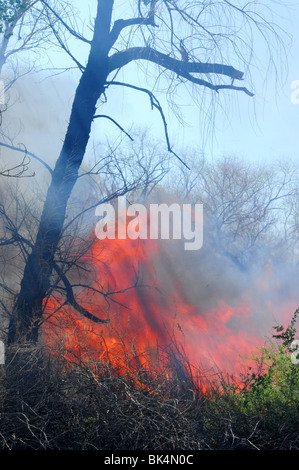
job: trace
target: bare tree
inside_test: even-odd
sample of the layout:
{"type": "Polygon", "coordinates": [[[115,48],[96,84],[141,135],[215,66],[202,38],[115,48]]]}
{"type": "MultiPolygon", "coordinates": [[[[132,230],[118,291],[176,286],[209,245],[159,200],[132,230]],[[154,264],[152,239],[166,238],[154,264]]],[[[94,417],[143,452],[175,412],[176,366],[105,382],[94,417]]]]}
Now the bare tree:
{"type": "MultiPolygon", "coordinates": [[[[15,0],[13,1],[2,1],[0,12],[0,78],[0,131],[2,139],[1,145],[15,151],[15,155],[22,154],[22,159],[17,161],[12,165],[0,167],[0,175],[8,177],[24,177],[33,176],[34,174],[29,167],[32,158],[36,157],[23,146],[17,149],[14,145],[14,137],[5,129],[3,115],[4,112],[16,102],[12,100],[9,92],[18,80],[33,71],[36,66],[32,65],[38,63],[42,53],[45,55],[46,50],[49,46],[52,32],[46,13],[46,8],[40,0],[15,0]],[[31,61],[27,63],[28,54],[31,54],[31,61]],[[22,55],[25,60],[19,62],[19,59],[22,55]]],[[[12,125],[5,122],[7,128],[11,129],[12,125]]]]}
{"type": "Polygon", "coordinates": [[[168,149],[174,154],[168,137],[166,117],[154,91],[146,86],[142,87],[116,79],[120,70],[125,69],[128,64],[136,62],[153,66],[157,79],[164,75],[171,90],[183,84],[187,84],[216,93],[226,90],[232,93],[241,91],[250,97],[254,94],[245,86],[238,85],[244,78],[244,73],[238,68],[243,67],[247,70],[253,51],[254,30],[265,38],[267,46],[278,37],[278,28],[273,25],[263,9],[263,2],[247,3],[239,7],[227,1],[222,2],[169,0],[133,1],[126,5],[123,17],[112,0],[97,0],[94,25],[91,38],[85,37],[60,17],[55,8],[45,1],[40,1],[47,8],[51,25],[59,44],[72,59],[82,73],[75,95],[67,130],[61,151],[51,175],[51,181],[40,220],[38,232],[25,266],[18,298],[13,311],[8,334],[10,343],[22,336],[35,341],[38,337],[38,328],[42,312],[42,304],[50,285],[50,278],[55,266],[55,257],[63,231],[69,198],[77,181],[94,120],[107,117],[97,112],[100,102],[105,99],[107,90],[117,87],[129,87],[139,93],[144,93],[148,96],[151,107],[158,111],[164,128],[168,149]],[[61,32],[62,28],[76,40],[89,46],[89,55],[85,65],[70,49],[61,32]],[[58,23],[52,23],[53,16],[58,23]]]}
{"type": "MultiPolygon", "coordinates": [[[[59,309],[67,303],[83,316],[96,323],[107,323],[109,319],[96,317],[81,305],[79,294],[82,288],[88,289],[88,279],[93,280],[93,268],[84,261],[96,238],[92,229],[96,223],[95,209],[100,203],[114,202],[118,197],[126,195],[129,202],[136,198],[141,199],[146,193],[150,193],[163,177],[168,168],[168,156],[166,151],[160,152],[161,145],[156,144],[156,152],[152,140],[150,147],[145,145],[146,133],[131,133],[131,140],[129,146],[123,142],[119,145],[101,150],[102,158],[97,160],[98,149],[94,148],[95,162],[91,167],[81,166],[76,187],[69,200],[67,214],[53,263],[54,269],[44,301],[43,310],[47,308],[47,300],[55,298],[59,309]]],[[[16,294],[17,281],[22,275],[26,261],[33,246],[38,228],[38,223],[42,209],[42,202],[45,196],[43,191],[35,178],[29,186],[23,179],[16,179],[13,184],[5,178],[0,191],[0,287],[2,318],[2,323],[7,325],[10,317],[9,309],[16,294]]],[[[93,286],[92,292],[104,297],[107,303],[113,302],[113,291],[100,286],[96,290],[93,286]]],[[[138,275],[132,286],[126,286],[125,290],[136,287],[139,282],[138,275]]],[[[44,314],[43,320],[49,318],[44,314]]]]}
{"type": "MultiPolygon", "coordinates": [[[[195,152],[191,152],[188,157],[189,164],[197,178],[190,178],[190,172],[181,166],[177,166],[173,171],[177,175],[176,180],[181,182],[176,189],[176,194],[179,200],[204,204],[206,217],[205,226],[207,237],[217,251],[228,257],[241,268],[245,269],[254,260],[259,261],[259,253],[269,256],[279,256],[278,251],[284,248],[285,252],[298,245],[298,236],[296,216],[296,203],[298,196],[298,165],[294,162],[277,161],[270,164],[262,164],[247,162],[234,156],[226,156],[210,162],[197,156],[195,152]]],[[[168,185],[170,189],[174,175],[170,172],[168,185]]]]}
{"type": "MultiPolygon", "coordinates": [[[[3,68],[12,58],[29,51],[37,54],[41,52],[41,49],[46,47],[50,39],[51,33],[51,29],[46,19],[46,9],[40,0],[27,0],[25,1],[16,0],[8,2],[5,0],[0,17],[0,76],[3,76],[3,68]]],[[[13,84],[17,77],[17,73],[11,81],[13,84]]]]}

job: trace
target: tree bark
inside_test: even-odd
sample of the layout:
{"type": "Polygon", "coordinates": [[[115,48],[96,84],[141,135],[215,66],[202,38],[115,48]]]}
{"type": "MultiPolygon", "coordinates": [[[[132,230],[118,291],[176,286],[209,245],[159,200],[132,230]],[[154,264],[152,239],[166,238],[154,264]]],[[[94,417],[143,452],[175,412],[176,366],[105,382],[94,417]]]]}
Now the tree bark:
{"type": "Polygon", "coordinates": [[[108,72],[109,34],[114,0],[98,0],[97,14],[95,22],[94,34],[87,64],[77,88],[72,108],[68,127],[62,149],[54,169],[51,182],[47,194],[35,243],[26,263],[20,290],[10,321],[8,335],[8,342],[12,343],[22,339],[36,342],[38,338],[39,325],[42,318],[42,308],[44,299],[50,284],[50,278],[52,273],[55,255],[60,239],[66,215],[67,204],[73,188],[78,178],[78,172],[84,156],[89,139],[92,123],[96,110],[96,104],[104,90],[108,72]]]}

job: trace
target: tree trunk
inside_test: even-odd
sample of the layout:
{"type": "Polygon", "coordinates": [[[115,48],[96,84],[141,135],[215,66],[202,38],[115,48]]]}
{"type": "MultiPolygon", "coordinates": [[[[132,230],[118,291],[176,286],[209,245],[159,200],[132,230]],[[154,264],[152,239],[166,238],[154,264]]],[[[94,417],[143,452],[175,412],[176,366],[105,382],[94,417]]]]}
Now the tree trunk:
{"type": "Polygon", "coordinates": [[[38,332],[42,314],[42,304],[48,289],[55,255],[61,236],[66,214],[67,203],[78,177],[78,172],[84,156],[89,139],[92,123],[96,110],[96,104],[104,90],[108,72],[109,37],[110,30],[113,0],[98,0],[98,6],[93,39],[87,64],[76,91],[68,128],[60,155],[56,163],[46,198],[35,243],[25,267],[20,290],[9,325],[8,342],[12,343],[22,338],[36,342],[38,338],[38,332]]]}

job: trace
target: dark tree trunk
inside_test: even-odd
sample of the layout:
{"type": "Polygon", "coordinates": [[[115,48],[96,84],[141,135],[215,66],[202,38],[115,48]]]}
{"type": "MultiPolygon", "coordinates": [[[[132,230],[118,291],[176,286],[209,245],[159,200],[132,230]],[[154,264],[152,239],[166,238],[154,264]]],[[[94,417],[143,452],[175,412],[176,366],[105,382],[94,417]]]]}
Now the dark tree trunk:
{"type": "MultiPolygon", "coordinates": [[[[42,304],[49,287],[55,256],[61,237],[69,198],[78,177],[78,172],[82,162],[90,136],[91,126],[96,110],[97,101],[104,92],[107,81],[108,75],[135,60],[144,60],[149,61],[199,86],[203,86],[218,92],[222,89],[230,89],[244,92],[250,96],[254,95],[246,88],[233,85],[234,80],[243,80],[243,72],[224,64],[204,63],[200,61],[184,61],[158,51],[147,44],[142,47],[128,47],[123,50],[116,50],[109,58],[109,53],[124,28],[134,26],[155,27],[155,11],[158,1],[143,2],[150,5],[147,16],[117,20],[111,30],[111,22],[114,0],[97,0],[97,11],[93,38],[87,63],[75,94],[69,125],[60,155],[56,163],[47,195],[35,243],[25,267],[18,299],[15,305],[9,327],[9,342],[14,342],[22,337],[35,341],[37,340],[42,313],[42,304]],[[215,84],[210,80],[201,79],[198,74],[210,74],[232,78],[231,84],[215,84]]],[[[147,93],[150,97],[152,106],[158,109],[163,120],[168,147],[170,151],[164,114],[149,90],[131,86],[147,93]]],[[[173,24],[170,20],[171,40],[179,38],[172,30],[173,24]]],[[[198,24],[198,19],[192,19],[191,24],[198,24]]],[[[185,19],[185,15],[177,9],[181,17],[185,19]]]]}
{"type": "Polygon", "coordinates": [[[96,110],[97,102],[103,92],[108,73],[109,38],[113,0],[99,0],[93,40],[92,40],[89,58],[76,91],[70,118],[69,124],[61,152],[55,166],[45,202],[35,243],[25,267],[20,290],[13,312],[9,327],[8,338],[9,343],[25,338],[26,340],[37,341],[39,326],[42,314],[42,304],[48,289],[55,255],[61,236],[66,214],[67,203],[78,177],[78,172],[84,156],[89,139],[92,123],[96,110]]]}

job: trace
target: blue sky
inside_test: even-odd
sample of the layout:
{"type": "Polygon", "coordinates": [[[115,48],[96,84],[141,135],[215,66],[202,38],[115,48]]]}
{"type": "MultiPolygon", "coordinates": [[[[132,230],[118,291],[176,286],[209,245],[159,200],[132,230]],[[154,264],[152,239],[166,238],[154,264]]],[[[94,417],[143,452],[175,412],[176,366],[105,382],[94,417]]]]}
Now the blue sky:
{"type": "MultiPolygon", "coordinates": [[[[260,60],[261,67],[251,69],[255,95],[252,99],[243,93],[224,90],[219,94],[223,108],[210,106],[215,100],[215,93],[205,89],[206,102],[206,119],[202,107],[195,103],[191,95],[181,90],[177,97],[185,124],[180,123],[169,106],[165,96],[157,94],[167,118],[170,138],[175,151],[180,152],[187,147],[206,154],[208,158],[215,158],[224,154],[232,154],[251,160],[298,159],[299,104],[293,104],[291,100],[291,83],[299,79],[299,2],[292,2],[292,6],[280,5],[273,1],[273,8],[277,16],[276,21],[292,36],[292,43],[287,45],[287,63],[283,61],[277,63],[278,70],[281,74],[282,81],[275,83],[274,75],[270,72],[266,77],[266,82],[262,81],[261,76],[265,76],[262,43],[256,42],[256,53],[260,60]]],[[[135,91],[123,90],[113,87],[107,92],[108,102],[100,111],[115,119],[129,132],[132,126],[149,127],[152,136],[163,141],[164,136],[159,113],[151,110],[148,97],[135,91]]],[[[151,87],[151,81],[140,68],[133,64],[126,67],[118,76],[119,81],[123,77],[131,83],[151,87]]],[[[93,137],[104,142],[116,139],[119,133],[114,125],[103,119],[95,123],[93,137]]],[[[74,4],[78,5],[87,25],[93,9],[96,4],[95,0],[88,0],[84,3],[74,0],[74,4]]],[[[57,101],[60,94],[68,94],[68,103],[71,104],[74,91],[80,75],[76,73],[71,86],[61,90],[61,82],[57,82],[57,101]]],[[[66,60],[65,53],[53,54],[53,65],[64,67],[66,60]]],[[[86,59],[87,49],[75,40],[75,52],[86,59]]],[[[37,103],[43,99],[46,107],[47,95],[40,95],[36,97],[37,102],[32,101],[31,106],[35,116],[37,113],[37,103]]],[[[64,127],[60,123],[61,135],[57,145],[57,151],[63,137],[64,127]]],[[[251,90],[246,74],[243,84],[251,90]]],[[[116,5],[122,6],[127,3],[122,0],[116,0],[116,5]]],[[[66,123],[69,115],[69,110],[65,110],[64,122],[66,123]]],[[[44,94],[47,89],[44,85],[44,94]]]]}
{"type": "MultiPolygon", "coordinates": [[[[180,124],[168,107],[165,98],[161,98],[168,121],[170,138],[175,148],[179,149],[191,146],[199,151],[203,151],[211,158],[226,154],[234,154],[252,160],[298,159],[299,151],[298,145],[299,125],[299,105],[292,104],[291,97],[292,92],[291,83],[299,78],[299,2],[293,2],[287,7],[285,3],[281,6],[272,1],[274,11],[277,15],[276,20],[287,32],[292,37],[292,42],[287,44],[287,63],[283,61],[277,63],[280,81],[276,83],[274,75],[270,72],[266,77],[266,83],[261,81],[265,73],[263,66],[262,44],[257,42],[256,47],[261,47],[261,51],[255,50],[256,54],[260,57],[261,69],[252,69],[252,79],[254,83],[255,97],[251,98],[243,93],[234,93],[230,91],[223,91],[224,105],[224,111],[220,108],[216,109],[214,117],[213,126],[209,127],[209,121],[202,118],[202,109],[198,106],[193,104],[192,98],[183,93],[178,97],[181,104],[181,108],[186,125],[180,124]]],[[[112,116],[118,118],[120,123],[128,128],[135,123],[142,126],[150,126],[154,136],[163,137],[158,112],[150,110],[148,99],[135,92],[117,93],[114,88],[109,95],[109,104],[106,109],[111,111],[112,116]]],[[[144,76],[141,71],[136,73],[136,67],[132,67],[130,78],[136,83],[144,84],[144,76]]],[[[102,131],[103,137],[114,131],[109,124],[106,131],[102,131]]],[[[213,92],[208,91],[209,96],[207,103],[213,100],[213,92]]],[[[244,85],[247,86],[246,75],[244,85]]]]}

